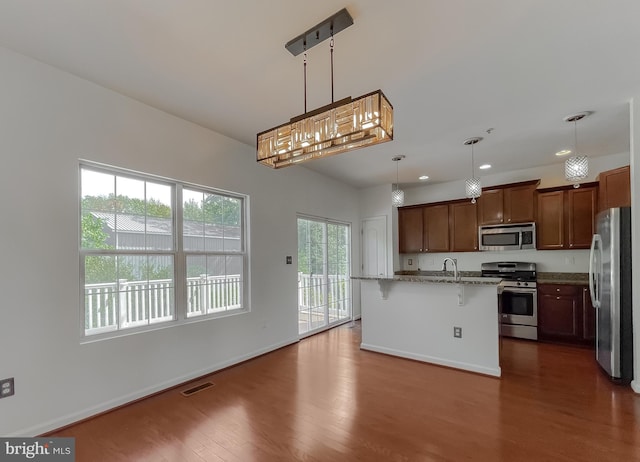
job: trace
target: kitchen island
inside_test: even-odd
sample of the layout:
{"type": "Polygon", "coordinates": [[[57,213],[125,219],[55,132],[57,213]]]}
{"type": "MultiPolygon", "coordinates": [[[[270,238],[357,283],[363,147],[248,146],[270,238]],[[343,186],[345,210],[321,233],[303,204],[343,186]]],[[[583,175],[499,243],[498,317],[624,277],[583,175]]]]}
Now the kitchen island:
{"type": "Polygon", "coordinates": [[[498,377],[502,374],[499,363],[499,322],[497,304],[497,296],[501,278],[466,277],[456,280],[452,277],[396,275],[392,277],[353,277],[361,281],[362,327],[362,338],[361,349],[373,351],[498,377]],[[454,328],[460,328],[460,337],[454,337],[454,328]]]}

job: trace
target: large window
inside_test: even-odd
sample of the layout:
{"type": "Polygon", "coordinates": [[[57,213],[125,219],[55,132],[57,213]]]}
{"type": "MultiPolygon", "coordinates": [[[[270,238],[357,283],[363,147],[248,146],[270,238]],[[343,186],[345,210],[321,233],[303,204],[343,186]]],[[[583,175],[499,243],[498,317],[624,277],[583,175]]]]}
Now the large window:
{"type": "Polygon", "coordinates": [[[179,323],[247,310],[245,274],[248,267],[245,240],[246,197],[178,182],[84,163],[80,169],[81,191],[80,224],[80,259],[84,336],[112,336],[114,332],[133,329],[144,330],[160,323],[179,323]]]}

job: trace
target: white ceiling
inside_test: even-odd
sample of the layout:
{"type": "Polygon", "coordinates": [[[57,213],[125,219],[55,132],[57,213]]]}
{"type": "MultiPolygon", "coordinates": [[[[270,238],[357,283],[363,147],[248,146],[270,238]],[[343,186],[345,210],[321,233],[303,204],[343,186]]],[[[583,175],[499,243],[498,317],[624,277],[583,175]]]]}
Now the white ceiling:
{"type": "MultiPolygon", "coordinates": [[[[595,114],[578,123],[579,152],[593,156],[629,152],[628,100],[640,94],[640,1],[634,0],[383,0],[134,0],[1,0],[0,5],[0,45],[39,60],[255,147],[256,134],[304,112],[302,56],[292,57],[283,44],[345,6],[354,18],[354,25],[335,36],[335,100],[382,89],[395,109],[395,138],[393,142],[303,164],[307,167],[362,188],[395,181],[396,169],[390,158],[400,153],[408,156],[400,165],[400,183],[415,183],[419,174],[429,175],[434,183],[470,176],[470,149],[462,142],[473,135],[486,137],[476,148],[476,164],[491,162],[493,173],[556,163],[555,151],[573,147],[573,124],[563,122],[564,116],[589,109],[595,114]]],[[[308,52],[308,110],[331,103],[329,47],[326,41],[308,52]]]]}

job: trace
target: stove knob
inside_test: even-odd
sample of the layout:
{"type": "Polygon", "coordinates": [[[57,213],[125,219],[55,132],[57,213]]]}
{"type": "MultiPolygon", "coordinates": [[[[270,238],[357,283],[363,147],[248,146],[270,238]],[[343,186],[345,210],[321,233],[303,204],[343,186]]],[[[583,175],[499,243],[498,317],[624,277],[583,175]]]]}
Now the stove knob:
{"type": "Polygon", "coordinates": [[[517,282],[517,286],[521,286],[521,283],[519,282],[517,282]]]}
{"type": "Polygon", "coordinates": [[[523,285],[526,287],[527,285],[528,287],[528,283],[526,281],[523,285]]]}

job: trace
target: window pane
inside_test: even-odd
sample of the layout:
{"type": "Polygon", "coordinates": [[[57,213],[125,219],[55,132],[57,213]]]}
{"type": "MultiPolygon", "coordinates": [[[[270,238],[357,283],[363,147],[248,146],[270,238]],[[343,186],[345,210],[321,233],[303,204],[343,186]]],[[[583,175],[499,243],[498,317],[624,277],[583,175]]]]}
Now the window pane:
{"type": "Polygon", "coordinates": [[[145,230],[146,226],[145,205],[144,201],[145,193],[144,181],[135,180],[118,176],[116,179],[115,214],[115,232],[116,248],[121,249],[132,249],[141,250],[145,249],[145,230]]]}
{"type": "Polygon", "coordinates": [[[121,328],[128,328],[172,320],[174,315],[173,255],[124,255],[118,257],[118,283],[119,309],[121,328]]]}
{"type": "Polygon", "coordinates": [[[223,209],[224,197],[219,195],[209,194],[204,194],[204,204],[205,250],[220,252],[224,251],[224,237],[223,220],[224,222],[223,209]]]}
{"type": "Polygon", "coordinates": [[[242,252],[242,235],[241,231],[242,221],[242,201],[236,198],[192,190],[184,188],[183,193],[184,210],[183,214],[184,248],[188,251],[226,252],[242,252]]]}
{"type": "Polygon", "coordinates": [[[223,312],[232,309],[238,309],[242,307],[243,280],[243,256],[207,255],[200,255],[196,256],[190,255],[187,259],[187,281],[188,303],[187,317],[191,317],[211,313],[223,312]]]}
{"type": "Polygon", "coordinates": [[[109,222],[112,226],[115,221],[114,208],[115,186],[115,175],[108,174],[82,169],[81,174],[81,247],[85,249],[106,249],[115,247],[115,235],[110,231],[109,222]]]}
{"type": "Polygon", "coordinates": [[[184,249],[188,251],[204,251],[204,211],[202,206],[204,194],[201,192],[183,188],[183,241],[184,249]]]}
{"type": "Polygon", "coordinates": [[[242,250],[241,243],[241,237],[242,215],[241,202],[238,198],[225,197],[223,205],[223,214],[224,218],[223,223],[223,228],[224,250],[240,252],[242,250]]]}
{"type": "Polygon", "coordinates": [[[149,250],[170,250],[174,248],[173,235],[173,227],[172,198],[173,188],[167,185],[149,182],[146,182],[146,231],[146,248],[149,250]]]}
{"type": "Polygon", "coordinates": [[[81,172],[81,210],[81,247],[87,249],[108,249],[115,248],[123,250],[173,250],[173,222],[171,200],[173,190],[171,186],[117,175],[97,172],[83,168],[81,172]]]}
{"type": "Polygon", "coordinates": [[[87,256],[84,261],[85,271],[85,295],[84,299],[85,313],[85,333],[90,334],[117,329],[117,279],[116,258],[112,256],[87,256]]]}

